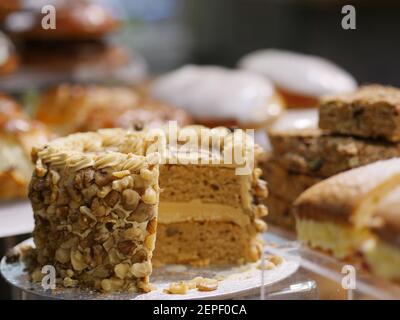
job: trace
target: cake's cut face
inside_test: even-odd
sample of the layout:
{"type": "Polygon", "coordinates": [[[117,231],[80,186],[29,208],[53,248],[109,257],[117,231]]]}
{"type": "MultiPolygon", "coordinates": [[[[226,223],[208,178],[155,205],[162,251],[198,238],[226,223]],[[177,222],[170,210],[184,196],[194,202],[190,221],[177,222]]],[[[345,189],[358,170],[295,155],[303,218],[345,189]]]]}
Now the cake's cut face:
{"type": "Polygon", "coordinates": [[[377,85],[363,86],[355,92],[336,96],[327,97],[322,100],[319,110],[319,127],[330,131],[331,132],[368,138],[379,137],[394,142],[400,142],[400,90],[397,88],[377,85]]]}
{"type": "Polygon", "coordinates": [[[258,219],[265,211],[257,211],[256,205],[252,202],[257,193],[267,192],[264,185],[255,175],[240,176],[236,174],[234,168],[216,167],[193,165],[163,165],[160,170],[160,185],[162,189],[159,211],[159,227],[157,237],[157,244],[154,256],[154,263],[187,263],[197,265],[240,264],[257,261],[261,253],[261,244],[257,237],[258,233],[264,230],[264,223],[258,219]]]}
{"type": "MultiPolygon", "coordinates": [[[[304,192],[295,202],[295,211],[297,222],[297,231],[300,239],[314,247],[318,247],[337,253],[335,249],[344,239],[349,238],[350,244],[345,246],[349,248],[345,253],[354,253],[360,250],[359,238],[358,233],[368,228],[378,203],[400,183],[400,159],[397,158],[378,162],[342,173],[325,180],[313,186],[304,192]],[[352,236],[336,237],[325,236],[325,229],[336,230],[340,234],[339,230],[346,230],[350,232],[352,236]],[[309,228],[310,224],[314,227],[309,228]]],[[[339,258],[343,257],[342,250],[340,250],[339,258]]],[[[347,231],[342,234],[349,234],[347,231]]]]}
{"type": "MultiPolygon", "coordinates": [[[[213,153],[213,159],[220,159],[213,164],[209,163],[183,164],[182,161],[188,158],[182,154],[177,154],[177,164],[165,163],[160,168],[160,186],[162,190],[160,197],[158,238],[153,261],[157,264],[172,263],[187,263],[195,265],[217,265],[238,264],[257,261],[261,254],[261,244],[257,234],[265,229],[265,224],[260,218],[266,214],[266,207],[258,204],[261,199],[267,196],[266,183],[260,179],[261,170],[256,167],[244,174],[239,174],[236,163],[224,163],[223,156],[231,148],[232,140],[232,134],[223,129],[224,144],[218,148],[208,149],[208,143],[198,150],[192,153],[191,159],[203,159],[209,152],[213,153]]],[[[259,154],[252,155],[256,159],[250,159],[250,155],[245,154],[245,163],[257,163],[259,154]]],[[[201,137],[210,135],[211,131],[207,129],[200,133],[201,137]]]]}
{"type": "Polygon", "coordinates": [[[392,280],[400,281],[400,187],[398,187],[387,195],[378,205],[374,215],[375,216],[375,220],[370,229],[374,239],[373,245],[368,246],[363,252],[365,256],[368,265],[372,272],[384,278],[392,280]]]}
{"type": "Polygon", "coordinates": [[[341,172],[348,170],[377,161],[400,156],[400,145],[396,143],[387,142],[379,140],[366,139],[336,135],[330,135],[318,129],[300,129],[296,130],[277,130],[268,132],[273,147],[274,157],[284,169],[290,172],[326,178],[341,172]]]}
{"type": "Polygon", "coordinates": [[[74,286],[86,287],[104,291],[135,290],[149,291],[149,277],[152,271],[151,257],[155,244],[159,195],[158,179],[159,169],[158,165],[159,155],[154,152],[148,153],[149,146],[140,132],[129,132],[117,130],[102,130],[95,133],[76,134],[56,140],[40,149],[34,150],[33,157],[36,161],[36,167],[31,181],[29,195],[34,212],[35,228],[33,233],[36,250],[37,269],[32,272],[34,280],[40,273],[41,266],[49,264],[56,268],[56,274],[61,284],[67,287],[74,286]]]}

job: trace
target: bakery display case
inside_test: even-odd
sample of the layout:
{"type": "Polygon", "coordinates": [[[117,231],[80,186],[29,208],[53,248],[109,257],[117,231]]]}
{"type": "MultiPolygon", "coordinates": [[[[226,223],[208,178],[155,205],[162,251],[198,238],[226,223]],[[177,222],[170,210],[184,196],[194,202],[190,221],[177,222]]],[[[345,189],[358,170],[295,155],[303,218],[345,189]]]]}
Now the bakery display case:
{"type": "Polygon", "coordinates": [[[377,12],[375,0],[354,5],[358,21],[368,21],[375,32],[354,21],[355,28],[343,28],[343,1],[210,1],[156,0],[146,1],[110,0],[4,1],[0,6],[0,298],[26,300],[400,300],[400,87],[396,69],[400,47],[392,41],[400,26],[393,15],[400,4],[386,0],[377,12]]]}

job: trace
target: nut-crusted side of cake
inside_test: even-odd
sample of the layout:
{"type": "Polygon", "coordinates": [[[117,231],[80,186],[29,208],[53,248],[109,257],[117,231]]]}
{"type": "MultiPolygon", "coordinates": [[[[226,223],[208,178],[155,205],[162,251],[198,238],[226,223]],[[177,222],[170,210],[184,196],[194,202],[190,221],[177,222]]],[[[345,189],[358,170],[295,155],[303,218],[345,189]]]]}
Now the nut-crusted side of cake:
{"type": "Polygon", "coordinates": [[[383,138],[389,141],[396,142],[400,141],[400,89],[376,85],[364,86],[355,92],[336,96],[328,97],[322,100],[319,110],[319,128],[335,133],[370,138],[383,138]]]}
{"type": "Polygon", "coordinates": [[[400,156],[400,144],[382,141],[341,136],[329,135],[317,129],[308,129],[304,130],[278,131],[272,131],[269,135],[274,151],[274,157],[282,167],[291,172],[321,177],[326,178],[341,172],[377,161],[400,156]]]}
{"type": "Polygon", "coordinates": [[[159,170],[158,166],[159,154],[146,152],[150,148],[139,133],[116,129],[109,129],[94,133],[76,134],[56,140],[40,149],[34,150],[33,157],[36,164],[31,183],[29,195],[34,212],[35,226],[33,234],[36,247],[36,267],[32,271],[32,280],[39,280],[41,266],[49,264],[55,266],[58,283],[66,287],[80,286],[107,292],[123,290],[140,291],[150,291],[149,278],[152,270],[151,259],[155,243],[159,195],[158,178],[159,170]]]}
{"type": "MultiPolygon", "coordinates": [[[[158,238],[153,260],[155,264],[174,263],[187,263],[195,265],[216,265],[239,264],[256,261],[261,257],[262,246],[258,237],[259,233],[265,230],[265,224],[261,219],[267,212],[265,206],[260,203],[261,199],[267,196],[267,185],[261,178],[261,171],[256,165],[244,174],[237,174],[237,163],[226,163],[223,158],[224,153],[232,149],[232,134],[226,128],[218,130],[225,139],[222,145],[213,147],[206,143],[202,143],[202,147],[192,153],[191,159],[205,159],[206,154],[212,154],[216,163],[207,162],[187,164],[181,162],[188,159],[185,155],[176,154],[178,162],[174,164],[168,163],[160,166],[160,186],[163,190],[160,197],[158,238]]],[[[254,160],[250,160],[250,155],[243,154],[245,158],[249,157],[248,161],[256,164],[260,155],[255,150],[254,140],[248,147],[252,149],[254,160]]],[[[203,127],[191,127],[197,130],[202,139],[213,134],[210,130],[203,127]]],[[[243,147],[244,145],[234,147],[243,147]]]]}

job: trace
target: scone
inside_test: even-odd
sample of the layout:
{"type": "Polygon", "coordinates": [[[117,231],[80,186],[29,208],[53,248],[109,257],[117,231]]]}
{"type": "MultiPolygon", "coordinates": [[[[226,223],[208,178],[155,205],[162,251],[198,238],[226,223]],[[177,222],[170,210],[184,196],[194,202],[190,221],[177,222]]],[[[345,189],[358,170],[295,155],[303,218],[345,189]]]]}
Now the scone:
{"type": "Polygon", "coordinates": [[[149,95],[153,98],[171,105],[182,108],[191,114],[197,123],[210,127],[223,126],[238,126],[242,128],[261,128],[268,124],[283,112],[283,104],[272,83],[262,77],[245,71],[235,70],[213,66],[203,66],[187,65],[157,78],[149,84],[147,90],[149,95]]]}
{"type": "Polygon", "coordinates": [[[382,138],[389,141],[396,142],[400,142],[400,89],[387,86],[373,85],[364,86],[355,92],[341,95],[325,97],[322,101],[319,110],[319,128],[335,133],[371,138],[382,138]]]}
{"type": "Polygon", "coordinates": [[[400,157],[400,144],[377,140],[349,137],[337,135],[331,135],[318,129],[298,129],[296,130],[275,130],[269,132],[269,136],[273,149],[274,157],[280,166],[293,173],[303,174],[325,178],[344,171],[380,160],[383,160],[395,157],[400,157]]]}
{"type": "Polygon", "coordinates": [[[166,123],[171,120],[177,121],[177,125],[185,125],[191,123],[191,118],[186,112],[143,97],[132,89],[124,87],[112,87],[88,85],[73,85],[63,84],[49,90],[40,97],[36,110],[36,118],[46,124],[56,133],[63,135],[75,132],[93,131],[102,128],[111,128],[115,127],[132,128],[139,126],[156,127],[166,123]]]}
{"type": "Polygon", "coordinates": [[[312,247],[328,251],[338,258],[342,259],[354,256],[368,239],[368,227],[379,201],[400,184],[400,158],[396,158],[377,162],[341,173],[325,180],[313,186],[300,195],[293,206],[296,218],[296,227],[299,240],[308,244],[312,247]]]}
{"type": "Polygon", "coordinates": [[[316,107],[321,96],[328,94],[335,94],[352,91],[358,86],[355,79],[347,72],[327,59],[320,57],[282,50],[274,49],[265,49],[250,53],[241,58],[238,64],[242,69],[262,75],[273,82],[284,99],[288,107],[316,107]]]}
{"type": "Polygon", "coordinates": [[[48,141],[49,135],[44,126],[39,122],[30,120],[22,111],[19,105],[11,98],[0,93],[0,192],[0,200],[8,200],[18,198],[23,198],[27,196],[27,189],[33,168],[30,161],[30,153],[33,146],[40,145],[48,141]]]}

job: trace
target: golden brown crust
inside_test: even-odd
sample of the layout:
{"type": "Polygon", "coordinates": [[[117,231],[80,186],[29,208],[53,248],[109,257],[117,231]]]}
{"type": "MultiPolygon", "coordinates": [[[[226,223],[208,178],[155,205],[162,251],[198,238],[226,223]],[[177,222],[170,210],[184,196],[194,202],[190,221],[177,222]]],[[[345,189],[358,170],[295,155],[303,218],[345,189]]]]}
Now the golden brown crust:
{"type": "Polygon", "coordinates": [[[295,202],[295,212],[298,217],[347,223],[353,223],[358,218],[354,216],[361,204],[368,197],[373,201],[375,195],[383,196],[378,190],[385,186],[384,191],[396,181],[400,182],[400,158],[394,159],[380,161],[339,174],[325,180],[313,186],[304,192],[295,202]]]}
{"type": "Polygon", "coordinates": [[[88,86],[63,84],[49,90],[42,95],[38,104],[36,117],[40,120],[48,125],[61,134],[67,134],[79,131],[91,131],[103,128],[109,128],[118,127],[131,128],[137,125],[144,126],[159,126],[166,123],[170,120],[176,120],[179,125],[186,125],[192,122],[189,115],[182,110],[177,109],[158,102],[148,100],[143,97],[132,89],[125,87],[88,86]]]}
{"type": "Polygon", "coordinates": [[[364,86],[355,92],[336,96],[327,97],[322,100],[319,110],[319,127],[332,132],[369,138],[375,138],[379,137],[394,142],[400,141],[400,90],[396,88],[392,87],[376,85],[364,86]]]}

